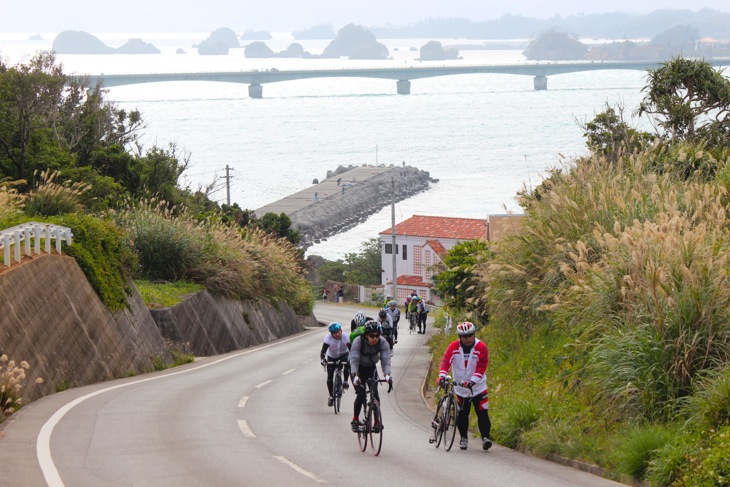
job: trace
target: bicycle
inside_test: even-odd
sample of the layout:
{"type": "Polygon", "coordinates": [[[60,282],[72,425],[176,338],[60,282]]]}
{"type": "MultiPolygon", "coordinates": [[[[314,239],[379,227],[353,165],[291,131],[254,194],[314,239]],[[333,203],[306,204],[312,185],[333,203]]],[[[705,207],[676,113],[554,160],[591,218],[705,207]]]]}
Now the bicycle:
{"type": "Polygon", "coordinates": [[[333,409],[335,414],[338,414],[341,409],[340,407],[341,403],[341,399],[344,393],[343,382],[343,368],[345,364],[345,360],[337,360],[329,363],[323,367],[326,373],[328,365],[334,365],[333,384],[333,409]]]}
{"type": "Polygon", "coordinates": [[[411,312],[409,315],[409,334],[412,334],[416,329],[418,318],[418,314],[415,312],[411,312]]]}
{"type": "Polygon", "coordinates": [[[456,419],[461,408],[456,398],[454,391],[455,383],[451,376],[446,376],[439,386],[443,390],[443,394],[440,399],[432,422],[433,434],[429,439],[429,443],[433,443],[437,449],[440,445],[443,438],[444,443],[444,449],[448,452],[452,448],[456,432],[456,419]]]}
{"type": "MultiPolygon", "coordinates": [[[[368,398],[363,406],[358,420],[359,426],[357,434],[359,447],[361,452],[365,451],[369,441],[374,455],[378,456],[381,450],[382,444],[382,415],[379,402],[375,397],[374,388],[378,383],[386,383],[386,380],[379,380],[377,377],[363,380],[363,387],[366,387],[368,398]]],[[[393,386],[391,381],[389,385],[388,393],[392,392],[393,386]]]]}

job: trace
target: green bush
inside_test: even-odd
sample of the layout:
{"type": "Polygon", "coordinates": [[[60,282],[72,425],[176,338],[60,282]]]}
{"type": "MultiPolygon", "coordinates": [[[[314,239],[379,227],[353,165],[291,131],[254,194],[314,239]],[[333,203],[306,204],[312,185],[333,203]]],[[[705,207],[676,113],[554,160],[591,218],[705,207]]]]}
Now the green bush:
{"type": "Polygon", "coordinates": [[[512,448],[519,448],[522,443],[522,438],[523,434],[534,426],[539,421],[543,414],[543,410],[536,400],[530,399],[519,399],[513,402],[505,402],[500,404],[499,413],[500,419],[495,425],[495,436],[502,445],[512,448]]]}
{"type": "Polygon", "coordinates": [[[614,462],[618,471],[638,479],[643,479],[651,462],[662,448],[670,442],[674,435],[672,431],[662,425],[645,425],[643,426],[629,427],[617,440],[617,444],[614,450],[614,462]]]}

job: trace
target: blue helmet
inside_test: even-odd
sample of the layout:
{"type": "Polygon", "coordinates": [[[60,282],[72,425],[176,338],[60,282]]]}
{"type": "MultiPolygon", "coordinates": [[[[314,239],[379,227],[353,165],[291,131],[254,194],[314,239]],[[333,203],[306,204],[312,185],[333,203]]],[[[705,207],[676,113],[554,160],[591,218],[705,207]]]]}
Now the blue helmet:
{"type": "Polygon", "coordinates": [[[336,333],[340,331],[341,331],[342,328],[339,322],[334,322],[329,325],[328,329],[330,333],[336,333]]]}

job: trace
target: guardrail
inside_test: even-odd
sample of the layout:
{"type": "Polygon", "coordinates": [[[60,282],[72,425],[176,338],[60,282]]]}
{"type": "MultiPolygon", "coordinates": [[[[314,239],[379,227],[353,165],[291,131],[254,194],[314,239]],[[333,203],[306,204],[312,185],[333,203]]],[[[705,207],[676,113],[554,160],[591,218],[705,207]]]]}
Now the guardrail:
{"type": "Polygon", "coordinates": [[[41,244],[43,240],[43,252],[50,254],[52,250],[52,240],[55,240],[55,250],[57,254],[62,254],[62,242],[71,245],[73,234],[70,228],[57,225],[35,222],[29,222],[0,231],[0,247],[3,251],[3,261],[0,263],[0,267],[10,267],[12,263],[21,261],[21,250],[23,255],[28,256],[41,253],[41,244]]]}

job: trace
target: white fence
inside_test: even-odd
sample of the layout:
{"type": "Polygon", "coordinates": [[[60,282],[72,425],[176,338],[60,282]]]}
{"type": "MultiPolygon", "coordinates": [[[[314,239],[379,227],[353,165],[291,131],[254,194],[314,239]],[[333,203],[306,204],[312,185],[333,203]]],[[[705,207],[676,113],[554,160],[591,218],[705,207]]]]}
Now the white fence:
{"type": "Polygon", "coordinates": [[[21,261],[21,253],[26,256],[41,253],[41,244],[43,240],[43,252],[51,254],[52,248],[52,240],[55,240],[55,251],[61,255],[61,246],[64,241],[69,246],[72,242],[73,233],[69,228],[56,225],[34,222],[29,222],[0,231],[0,247],[3,251],[3,261],[0,266],[9,267],[12,263],[21,261]]]}

